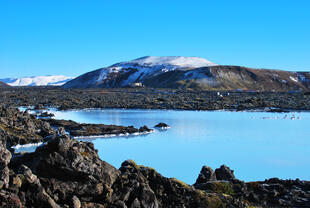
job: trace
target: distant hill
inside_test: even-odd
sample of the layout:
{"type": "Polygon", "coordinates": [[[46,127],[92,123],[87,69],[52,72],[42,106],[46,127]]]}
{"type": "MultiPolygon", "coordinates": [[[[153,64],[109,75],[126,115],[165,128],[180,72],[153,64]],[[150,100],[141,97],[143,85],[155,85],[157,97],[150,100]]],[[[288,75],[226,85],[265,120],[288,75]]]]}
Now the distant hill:
{"type": "Polygon", "coordinates": [[[92,71],[84,74],[66,83],[63,88],[91,88],[93,87],[106,88],[136,86],[143,86],[155,88],[179,88],[184,89],[186,88],[212,90],[232,90],[287,91],[296,91],[300,90],[307,91],[310,89],[310,72],[293,72],[277,70],[256,69],[238,66],[234,66],[218,65],[202,58],[194,57],[182,57],[178,56],[166,57],[157,57],[149,56],[136,59],[131,61],[118,63],[111,66],[92,71]]]}
{"type": "Polygon", "coordinates": [[[8,78],[0,79],[0,81],[4,82],[11,86],[60,86],[73,79],[73,77],[68,77],[60,75],[56,75],[56,76],[51,75],[49,76],[34,76],[30,77],[14,78],[8,78]]]}

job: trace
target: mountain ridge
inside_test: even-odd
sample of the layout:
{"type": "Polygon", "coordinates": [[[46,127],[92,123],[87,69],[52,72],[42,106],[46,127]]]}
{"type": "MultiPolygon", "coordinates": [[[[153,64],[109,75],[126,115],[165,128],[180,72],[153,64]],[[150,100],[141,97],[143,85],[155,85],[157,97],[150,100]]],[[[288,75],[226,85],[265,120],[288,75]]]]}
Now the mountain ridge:
{"type": "Polygon", "coordinates": [[[45,76],[33,76],[17,78],[6,78],[0,79],[0,81],[1,81],[11,86],[60,86],[73,79],[75,77],[68,77],[61,75],[47,75],[45,76]]]}

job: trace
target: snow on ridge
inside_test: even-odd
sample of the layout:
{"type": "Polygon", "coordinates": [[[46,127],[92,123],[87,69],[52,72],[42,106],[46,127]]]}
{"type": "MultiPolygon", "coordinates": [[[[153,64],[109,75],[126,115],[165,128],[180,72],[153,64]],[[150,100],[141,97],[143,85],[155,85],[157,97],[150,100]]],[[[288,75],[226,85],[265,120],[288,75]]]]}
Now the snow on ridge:
{"type": "Polygon", "coordinates": [[[218,65],[214,63],[203,58],[198,57],[194,57],[174,56],[146,56],[126,62],[122,62],[118,64],[116,64],[117,66],[128,65],[135,65],[135,64],[143,66],[168,65],[177,66],[181,68],[195,68],[209,66],[214,66],[218,65]]]}
{"type": "Polygon", "coordinates": [[[75,77],[68,77],[61,75],[51,75],[47,76],[36,76],[28,77],[16,78],[12,78],[0,79],[0,81],[2,81],[6,83],[11,86],[60,86],[69,81],[73,79],[75,77]]]}

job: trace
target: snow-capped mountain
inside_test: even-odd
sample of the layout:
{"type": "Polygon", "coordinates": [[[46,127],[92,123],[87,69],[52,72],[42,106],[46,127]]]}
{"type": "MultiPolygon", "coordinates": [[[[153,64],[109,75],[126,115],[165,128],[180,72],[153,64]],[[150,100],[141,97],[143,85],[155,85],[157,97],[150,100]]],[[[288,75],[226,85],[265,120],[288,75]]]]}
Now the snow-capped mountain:
{"type": "Polygon", "coordinates": [[[85,74],[80,76],[73,80],[65,84],[64,87],[124,87],[129,85],[133,83],[137,83],[139,82],[144,83],[145,80],[148,80],[160,75],[163,74],[174,71],[187,71],[195,68],[215,66],[218,65],[205,59],[197,57],[168,56],[159,57],[157,56],[147,56],[130,61],[117,63],[109,67],[102,68],[85,74]]]}
{"type": "Polygon", "coordinates": [[[68,77],[60,75],[54,75],[56,76],[50,75],[48,76],[34,76],[30,77],[14,78],[8,78],[0,79],[2,82],[6,83],[11,86],[60,86],[73,79],[75,78],[73,77],[68,77]]]}
{"type": "Polygon", "coordinates": [[[66,83],[63,88],[82,88],[101,87],[105,88],[134,86],[135,87],[143,86],[155,88],[178,88],[185,89],[190,88],[194,89],[217,90],[253,90],[274,91],[272,90],[283,91],[310,90],[310,72],[293,72],[276,70],[258,69],[236,66],[232,66],[218,65],[202,58],[196,57],[166,56],[162,57],[152,56],[147,56],[130,61],[117,63],[111,66],[95,70],[82,75],[66,83]]]}

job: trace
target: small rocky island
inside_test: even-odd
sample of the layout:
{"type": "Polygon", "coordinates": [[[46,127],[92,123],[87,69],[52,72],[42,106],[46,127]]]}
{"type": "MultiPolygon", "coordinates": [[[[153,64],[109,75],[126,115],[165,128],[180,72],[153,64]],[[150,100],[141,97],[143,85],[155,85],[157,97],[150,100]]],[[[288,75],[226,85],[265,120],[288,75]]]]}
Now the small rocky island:
{"type": "MultiPolygon", "coordinates": [[[[8,106],[0,105],[0,158],[1,162],[0,171],[0,207],[46,207],[55,208],[64,207],[85,208],[96,207],[100,208],[115,207],[125,208],[160,207],[287,207],[310,207],[310,182],[298,180],[282,180],[274,178],[258,182],[246,182],[236,179],[232,170],[224,165],[214,171],[209,167],[203,166],[194,185],[189,185],[174,178],[166,178],[152,168],[138,165],[132,160],[125,160],[119,169],[100,159],[93,144],[89,142],[82,142],[71,138],[64,130],[68,131],[72,134],[77,129],[85,129],[85,133],[81,132],[77,135],[84,135],[88,128],[97,130],[102,128],[111,134],[111,127],[100,126],[90,126],[69,121],[60,120],[38,119],[33,115],[8,106]],[[31,153],[14,153],[13,145],[33,143],[46,142],[31,153]]],[[[129,129],[133,132],[148,131],[145,126],[138,130],[131,127],[117,127],[120,133],[129,129]]]]}
{"type": "Polygon", "coordinates": [[[68,132],[71,136],[75,138],[92,137],[106,137],[120,135],[140,134],[144,134],[151,133],[155,130],[149,128],[145,125],[141,127],[138,129],[132,126],[128,126],[128,127],[113,125],[97,124],[92,124],[78,123],[71,120],[67,120],[45,119],[41,119],[44,121],[48,123],[52,126],[58,128],[62,128],[68,132]]]}
{"type": "Polygon", "coordinates": [[[159,123],[154,126],[156,128],[163,129],[167,129],[171,127],[167,124],[162,122],[159,123]]]}

